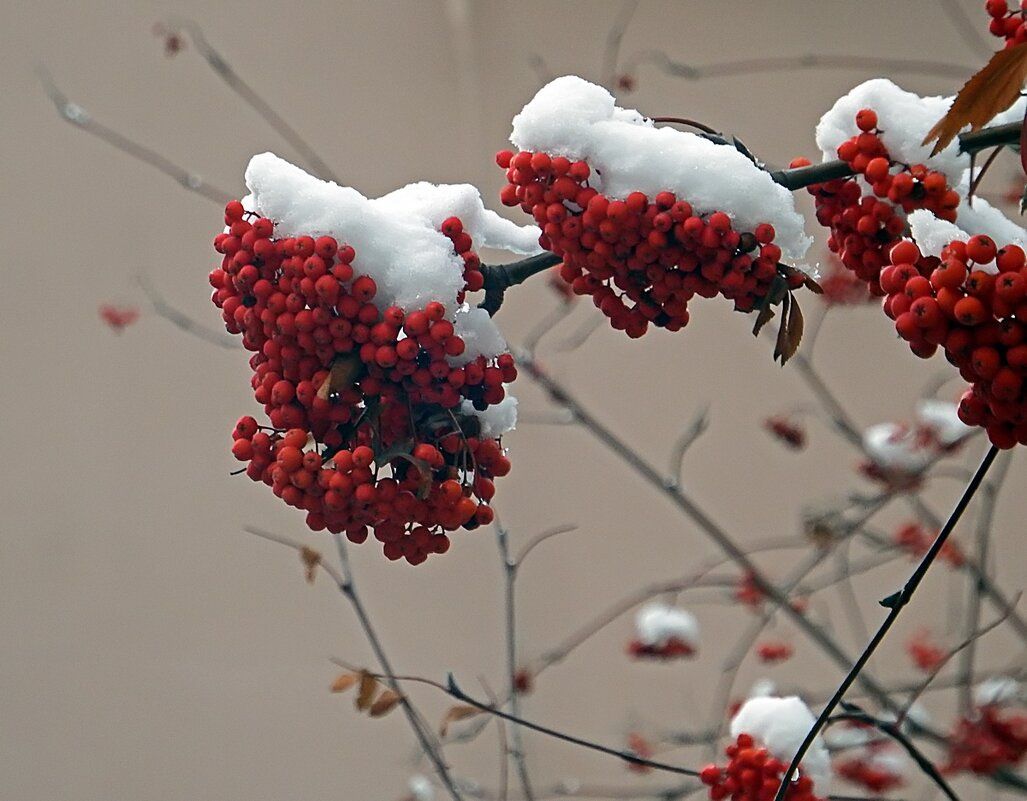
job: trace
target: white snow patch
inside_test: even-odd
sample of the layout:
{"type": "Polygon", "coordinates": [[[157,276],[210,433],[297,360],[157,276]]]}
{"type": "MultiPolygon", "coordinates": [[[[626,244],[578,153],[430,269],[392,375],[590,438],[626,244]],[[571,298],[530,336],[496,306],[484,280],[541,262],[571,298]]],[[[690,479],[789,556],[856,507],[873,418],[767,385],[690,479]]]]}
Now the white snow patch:
{"type": "Polygon", "coordinates": [[[994,676],[978,684],[974,689],[973,695],[974,703],[979,706],[1008,704],[1019,700],[1024,696],[1023,687],[1019,681],[1007,676],[994,676]]]}
{"type": "MultiPolygon", "coordinates": [[[[915,210],[909,215],[908,220],[913,238],[923,255],[940,257],[942,249],[953,241],[967,242],[971,235],[985,234],[991,237],[999,247],[1009,244],[1015,244],[1027,250],[1027,231],[1008,218],[998,209],[990,205],[983,198],[975,197],[972,206],[963,201],[958,209],[957,222],[953,223],[938,219],[928,210],[915,210]]],[[[993,262],[976,268],[993,274],[997,273],[997,266],[993,262]]]]}
{"type": "Polygon", "coordinates": [[[433,786],[430,780],[424,775],[417,774],[411,777],[408,784],[412,798],[416,801],[433,801],[435,795],[433,786]]]}
{"type": "MultiPolygon", "coordinates": [[[[802,700],[795,695],[783,698],[767,697],[752,698],[746,701],[731,721],[730,732],[733,738],[742,733],[748,733],[779,760],[788,764],[815,723],[814,715],[802,700]]],[[[814,781],[814,794],[825,798],[830,792],[831,775],[830,758],[822,739],[819,735],[814,741],[801,762],[802,771],[814,781]]]]}
{"type": "Polygon", "coordinates": [[[927,398],[918,402],[916,409],[916,419],[920,425],[930,429],[940,444],[947,447],[955,444],[973,433],[976,428],[965,425],[958,417],[958,408],[956,404],[944,400],[927,398]]]}
{"type": "Polygon", "coordinates": [[[668,606],[661,603],[651,603],[642,607],[637,614],[635,623],[637,637],[642,644],[657,648],[664,646],[672,639],[676,639],[695,649],[699,643],[699,626],[695,616],[684,610],[668,606]]]}
{"type": "Polygon", "coordinates": [[[863,447],[870,459],[879,467],[911,473],[916,473],[926,468],[934,455],[934,450],[929,440],[920,437],[916,431],[897,423],[886,422],[869,427],[863,431],[863,447]]]}
{"type": "Polygon", "coordinates": [[[482,438],[495,439],[510,431],[515,429],[517,418],[517,399],[510,394],[508,385],[504,385],[507,393],[503,400],[498,404],[491,405],[483,411],[476,410],[470,401],[464,400],[461,405],[460,414],[466,416],[474,416],[479,419],[481,428],[480,434],[482,438]]]}
{"type": "Polygon", "coordinates": [[[737,229],[751,231],[761,222],[774,225],[777,243],[787,261],[800,261],[813,241],[804,231],[804,219],[795,209],[793,195],[732,146],[716,144],[698,135],[669,128],[659,128],[636,110],[618,108],[608,90],[575,76],[563,76],[545,85],[514,119],[510,140],[518,149],[587,160],[592,170],[590,184],[609,197],[620,199],[637,190],[652,198],[661,191],[671,191],[701,213],[726,212],[737,229]]]}
{"type": "Polygon", "coordinates": [[[250,193],[243,201],[244,207],[274,221],[277,237],[331,235],[355,248],[354,267],[358,274],[371,275],[379,288],[374,302],[382,308],[395,304],[406,310],[421,308],[431,300],[442,302],[451,316],[455,310],[457,294],[462,286],[463,261],[453,252],[452,242],[438,230],[443,219],[458,215],[477,246],[488,245],[523,253],[538,253],[539,228],[532,226],[519,227],[486,210],[476,189],[470,185],[440,186],[424,183],[413,184],[376,199],[369,199],[354,189],[319,180],[272,153],[254,155],[246,171],[246,183],[250,193]]]}
{"type": "Polygon", "coordinates": [[[465,304],[457,309],[453,318],[455,334],[465,341],[465,350],[460,356],[448,358],[452,366],[462,366],[482,355],[488,358],[508,351],[506,341],[488,313],[482,309],[465,304]]]}

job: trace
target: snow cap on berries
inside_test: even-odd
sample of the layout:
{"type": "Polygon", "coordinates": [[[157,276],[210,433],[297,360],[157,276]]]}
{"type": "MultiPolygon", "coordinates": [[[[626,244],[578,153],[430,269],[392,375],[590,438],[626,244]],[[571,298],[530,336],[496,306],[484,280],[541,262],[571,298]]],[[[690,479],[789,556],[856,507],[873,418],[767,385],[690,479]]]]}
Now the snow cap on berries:
{"type": "Polygon", "coordinates": [[[515,429],[517,420],[517,399],[510,394],[507,385],[503,385],[507,392],[504,398],[499,404],[491,404],[484,411],[475,409],[472,403],[465,399],[462,403],[459,411],[461,415],[477,417],[481,427],[480,436],[484,438],[495,439],[510,431],[515,429]]]}
{"type": "MultiPolygon", "coordinates": [[[[787,764],[794,757],[803,741],[815,722],[815,717],[803,701],[797,696],[782,697],[758,697],[747,700],[732,719],[730,726],[730,735],[734,738],[743,733],[749,734],[760,745],[766,748],[777,759],[787,764]]],[[[815,794],[820,797],[826,797],[830,791],[831,772],[829,754],[820,736],[814,740],[801,763],[802,772],[813,780],[815,794]]]]}
{"type": "Polygon", "coordinates": [[[659,648],[667,644],[670,640],[675,639],[694,649],[699,645],[699,626],[695,616],[684,610],[658,603],[651,603],[642,607],[636,615],[636,631],[638,639],[643,645],[655,648],[659,648]]]}
{"type": "Polygon", "coordinates": [[[981,682],[974,688],[973,695],[974,703],[978,706],[1000,705],[1017,702],[1025,697],[1023,685],[1016,680],[1008,676],[995,676],[981,682]]]}
{"type": "MultiPolygon", "coordinates": [[[[1001,244],[1015,244],[1027,250],[1027,231],[1009,219],[998,209],[990,205],[982,198],[976,196],[971,207],[964,199],[958,209],[957,224],[938,219],[928,210],[914,210],[908,218],[912,237],[923,255],[940,257],[943,249],[953,241],[967,242],[973,234],[984,234],[1001,244]]],[[[996,265],[992,262],[974,267],[993,274],[998,272],[996,265]]]]}
{"type": "Polygon", "coordinates": [[[411,777],[408,783],[409,790],[413,801],[433,801],[435,795],[433,786],[430,780],[424,775],[418,774],[411,777]]]}
{"type": "Polygon", "coordinates": [[[426,183],[413,184],[376,199],[368,199],[354,189],[319,180],[273,154],[265,153],[252,157],[245,176],[250,193],[242,202],[245,208],[273,220],[277,237],[330,235],[352,246],[357,254],[356,269],[374,279],[378,288],[374,301],[382,309],[394,304],[406,310],[422,308],[430,301],[440,301],[452,315],[463,280],[463,261],[454,252],[452,241],[439,230],[443,220],[457,213],[476,246],[490,246],[520,253],[537,253],[539,230],[533,226],[518,226],[485,209],[477,189],[469,185],[438,186],[426,183]]]}
{"type": "Polygon", "coordinates": [[[933,434],[938,443],[945,447],[949,447],[961,441],[974,432],[974,428],[966,425],[958,418],[958,405],[940,399],[926,398],[918,402],[916,409],[916,418],[920,426],[929,429],[933,434]]]}
{"type": "Polygon", "coordinates": [[[510,141],[520,149],[586,160],[592,168],[592,186],[610,198],[623,199],[636,190],[652,197],[662,191],[670,191],[691,203],[697,213],[726,212],[737,229],[753,231],[759,223],[770,223],[776,231],[776,240],[786,260],[802,260],[813,240],[805,234],[803,218],[795,209],[793,196],[733,146],[717,144],[701,136],[669,128],[658,128],[636,110],[618,108],[608,90],[575,76],[563,76],[545,85],[514,119],[510,141]]]}
{"type": "MultiPolygon", "coordinates": [[[[816,129],[816,142],[826,162],[836,159],[838,146],[860,132],[855,123],[856,113],[865,108],[874,109],[881,121],[879,137],[893,160],[909,164],[922,163],[944,174],[950,186],[958,186],[970,164],[969,155],[959,151],[958,141],[954,141],[932,157],[933,142],[926,145],[922,143],[928,132],[947,112],[954,97],[922,97],[902,89],[889,80],[877,78],[862,83],[837,100],[830,110],[823,115],[816,129]]],[[[991,121],[991,125],[1022,119],[1027,103],[1022,97],[1015,105],[991,121]]]]}
{"type": "Polygon", "coordinates": [[[863,432],[863,447],[872,462],[879,467],[904,473],[918,473],[929,465],[934,454],[932,442],[918,435],[916,431],[897,423],[886,422],[869,427],[863,432]]]}

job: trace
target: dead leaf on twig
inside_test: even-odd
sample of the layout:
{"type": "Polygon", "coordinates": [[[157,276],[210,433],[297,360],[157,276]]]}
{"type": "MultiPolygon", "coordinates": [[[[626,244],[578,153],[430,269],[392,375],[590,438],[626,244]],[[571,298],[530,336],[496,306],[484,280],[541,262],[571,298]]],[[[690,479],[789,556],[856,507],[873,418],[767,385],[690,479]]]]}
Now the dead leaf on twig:
{"type": "Polygon", "coordinates": [[[361,671],[360,678],[359,691],[356,700],[356,708],[360,711],[365,711],[369,709],[373,702],[379,688],[379,682],[375,677],[365,671],[361,671]]]}
{"type": "Polygon", "coordinates": [[[1027,73],[1027,43],[997,51],[985,66],[968,80],[960,90],[948,111],[932,128],[922,142],[924,146],[937,139],[931,154],[935,155],[950,143],[968,123],[973,131],[980,129],[997,115],[1011,106],[1019,98],[1027,73]]]}
{"type": "Polygon", "coordinates": [[[440,726],[439,733],[441,737],[446,737],[451,723],[470,718],[482,713],[481,710],[473,706],[463,705],[457,705],[450,708],[447,712],[440,726]]]}
{"type": "Polygon", "coordinates": [[[323,400],[328,400],[331,395],[347,389],[353,385],[363,365],[358,356],[354,354],[336,356],[332,363],[329,375],[318,388],[316,396],[323,400]]]}
{"type": "Polygon", "coordinates": [[[307,582],[313,584],[317,566],[320,564],[322,557],[319,552],[304,545],[300,551],[301,560],[305,568],[305,577],[307,582]]]}
{"type": "Polygon", "coordinates": [[[330,689],[332,693],[339,693],[344,692],[358,683],[361,677],[359,673],[349,672],[344,672],[337,677],[333,682],[330,689]]]}
{"type": "Polygon", "coordinates": [[[382,717],[390,712],[399,704],[401,697],[398,693],[390,689],[386,689],[370,706],[368,711],[370,716],[374,718],[382,717]]]}

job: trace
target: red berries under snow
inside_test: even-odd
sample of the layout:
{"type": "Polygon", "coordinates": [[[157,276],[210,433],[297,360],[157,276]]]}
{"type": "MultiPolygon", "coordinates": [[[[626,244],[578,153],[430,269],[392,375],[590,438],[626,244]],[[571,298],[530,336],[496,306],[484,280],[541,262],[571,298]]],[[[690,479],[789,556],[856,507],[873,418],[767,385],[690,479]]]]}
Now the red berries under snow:
{"type": "Polygon", "coordinates": [[[690,612],[658,603],[651,603],[642,607],[636,615],[636,637],[628,644],[628,654],[637,657],[663,659],[692,656],[696,652],[699,642],[699,627],[696,618],[690,612]]]}
{"type": "MultiPolygon", "coordinates": [[[[259,208],[262,200],[283,215],[281,222],[246,211],[243,202],[231,201],[224,212],[227,229],[214,240],[223,262],[211,275],[215,301],[230,332],[240,334],[252,357],[254,397],[266,411],[271,427],[260,427],[251,416],[240,419],[234,433],[233,455],[247,463],[247,476],[270,486],[287,504],[305,511],[310,528],[342,533],[358,544],[373,534],[389,559],[403,558],[415,564],[450,548],[449,531],[491,523],[494,480],[511,470],[499,438],[515,424],[515,403],[504,387],[516,377],[514,362],[485,313],[460,305],[465,292],[482,288],[480,263],[462,218],[441,214],[438,231],[421,230],[403,219],[398,229],[418,239],[420,250],[410,252],[406,273],[387,263],[392,252],[402,253],[402,237],[387,229],[388,216],[351,190],[325,184],[272,157],[256,157],[246,176],[256,195],[246,200],[259,208]],[[353,231],[362,248],[328,234],[313,235],[333,226],[353,231]],[[357,219],[325,221],[339,206],[357,219]],[[310,234],[282,232],[311,224],[310,234]],[[386,230],[366,231],[372,221],[386,230]]],[[[448,188],[422,186],[405,189],[408,203],[433,211],[432,193],[452,201],[448,188]]],[[[521,230],[507,223],[497,224],[465,201],[479,231],[517,236],[521,230]]]]}

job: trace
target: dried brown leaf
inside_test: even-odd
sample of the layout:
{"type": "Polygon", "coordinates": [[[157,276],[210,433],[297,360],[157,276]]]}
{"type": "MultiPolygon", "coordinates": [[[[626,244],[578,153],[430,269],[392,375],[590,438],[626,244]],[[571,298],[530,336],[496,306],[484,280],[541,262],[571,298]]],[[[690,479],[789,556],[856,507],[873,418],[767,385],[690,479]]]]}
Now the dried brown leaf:
{"type": "Polygon", "coordinates": [[[370,708],[379,689],[379,682],[375,677],[365,671],[361,671],[360,678],[359,691],[356,700],[356,708],[360,711],[365,711],[370,708]]]}
{"type": "Polygon", "coordinates": [[[398,693],[390,689],[386,689],[369,707],[369,715],[374,718],[382,717],[387,714],[399,704],[401,697],[398,693]]]}
{"type": "Polygon", "coordinates": [[[305,568],[305,577],[308,583],[313,583],[315,576],[317,567],[320,563],[322,558],[321,553],[304,545],[300,551],[301,560],[305,568]]]}
{"type": "Polygon", "coordinates": [[[789,345],[788,325],[790,317],[791,295],[787,292],[782,299],[781,303],[782,307],[781,321],[778,330],[773,358],[776,361],[780,359],[782,366],[788,358],[787,352],[789,345]]]}
{"type": "Polygon", "coordinates": [[[937,139],[931,155],[935,155],[949,144],[968,123],[974,131],[984,126],[998,114],[1008,108],[1018,99],[1027,75],[1027,43],[997,51],[985,66],[968,80],[960,90],[948,111],[929,131],[922,144],[926,145],[937,139]]]}
{"type": "Polygon", "coordinates": [[[350,387],[354,384],[363,364],[356,354],[338,355],[332,363],[328,378],[322,382],[316,393],[317,397],[323,400],[327,400],[331,394],[340,392],[350,387]]]}
{"type": "Polygon", "coordinates": [[[441,737],[446,737],[451,723],[473,717],[481,713],[481,710],[473,706],[461,705],[457,705],[450,708],[447,712],[440,726],[439,733],[441,737]]]}
{"type": "Polygon", "coordinates": [[[344,692],[357,684],[361,677],[359,673],[349,672],[344,672],[337,677],[333,682],[330,689],[332,693],[339,693],[344,692]]]}
{"type": "Polygon", "coordinates": [[[788,346],[788,350],[785,356],[782,360],[782,365],[789,358],[796,353],[801,342],[804,330],[804,318],[797,300],[792,296],[791,303],[791,311],[787,322],[788,346]]]}

